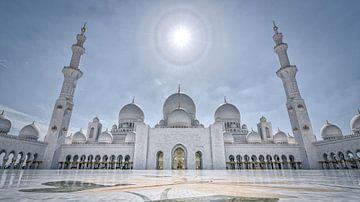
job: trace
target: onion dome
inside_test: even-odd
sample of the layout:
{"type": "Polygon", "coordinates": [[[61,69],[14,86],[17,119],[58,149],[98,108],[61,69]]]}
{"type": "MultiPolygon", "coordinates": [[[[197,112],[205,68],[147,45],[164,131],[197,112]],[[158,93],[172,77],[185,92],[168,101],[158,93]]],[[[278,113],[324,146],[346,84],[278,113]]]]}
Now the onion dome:
{"type": "Polygon", "coordinates": [[[267,120],[263,115],[260,119],[260,122],[267,122],[267,120]]]}
{"type": "Polygon", "coordinates": [[[232,104],[225,102],[225,103],[221,105],[216,109],[214,117],[215,117],[215,121],[223,121],[230,120],[238,122],[240,122],[240,113],[236,106],[235,106],[232,104]]]}
{"type": "Polygon", "coordinates": [[[196,109],[195,105],[193,101],[189,96],[185,94],[180,92],[180,90],[179,89],[178,93],[175,93],[169,96],[164,103],[163,108],[163,112],[164,120],[167,120],[168,117],[170,113],[171,113],[176,109],[177,109],[180,104],[180,107],[188,113],[192,119],[195,119],[196,109]]]}
{"type": "Polygon", "coordinates": [[[35,122],[34,122],[31,124],[27,125],[21,129],[19,133],[19,137],[22,138],[32,140],[38,140],[40,132],[38,128],[35,124],[35,122]]]}
{"type": "Polygon", "coordinates": [[[140,106],[133,102],[126,105],[120,110],[119,115],[119,123],[124,122],[144,122],[144,113],[140,106]]]}
{"type": "Polygon", "coordinates": [[[107,131],[102,132],[98,138],[98,143],[109,144],[111,144],[113,140],[113,136],[106,130],[107,131]]]}
{"type": "Polygon", "coordinates": [[[358,110],[358,114],[353,117],[350,122],[350,127],[354,134],[355,133],[360,133],[360,110],[358,110]]]}
{"type": "Polygon", "coordinates": [[[261,143],[261,137],[258,133],[253,130],[246,136],[246,138],[247,142],[253,144],[261,143]]]}
{"type": "Polygon", "coordinates": [[[181,108],[178,108],[169,114],[168,117],[167,123],[169,127],[191,127],[191,118],[188,112],[181,108]]]}
{"type": "Polygon", "coordinates": [[[94,123],[98,123],[100,121],[98,117],[94,117],[93,120],[94,123]]]}
{"type": "Polygon", "coordinates": [[[4,111],[2,111],[0,115],[0,134],[3,133],[7,134],[9,132],[11,128],[11,124],[10,120],[6,119],[4,115],[4,111]]]}
{"type": "Polygon", "coordinates": [[[87,138],[86,138],[85,134],[82,133],[82,130],[79,131],[74,134],[73,133],[72,139],[72,143],[75,144],[81,144],[86,143],[87,138]]]}
{"type": "Polygon", "coordinates": [[[321,137],[325,140],[329,140],[341,138],[343,135],[341,129],[337,126],[333,124],[332,124],[327,121],[322,127],[320,131],[321,135],[321,137]]]}
{"type": "Polygon", "coordinates": [[[282,131],[278,129],[278,133],[277,131],[273,137],[273,140],[275,144],[284,144],[288,143],[288,138],[286,134],[282,131]]]}

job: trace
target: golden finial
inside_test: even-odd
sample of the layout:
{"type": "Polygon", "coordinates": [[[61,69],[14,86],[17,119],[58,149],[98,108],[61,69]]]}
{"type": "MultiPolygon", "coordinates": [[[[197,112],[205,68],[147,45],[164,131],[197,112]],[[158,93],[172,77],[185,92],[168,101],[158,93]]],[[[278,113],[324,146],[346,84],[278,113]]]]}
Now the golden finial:
{"type": "Polygon", "coordinates": [[[274,19],[273,22],[273,29],[276,34],[278,33],[278,27],[276,25],[274,19]]]}
{"type": "Polygon", "coordinates": [[[81,29],[81,34],[84,34],[86,31],[87,30],[86,25],[87,24],[86,21],[81,29]]]}

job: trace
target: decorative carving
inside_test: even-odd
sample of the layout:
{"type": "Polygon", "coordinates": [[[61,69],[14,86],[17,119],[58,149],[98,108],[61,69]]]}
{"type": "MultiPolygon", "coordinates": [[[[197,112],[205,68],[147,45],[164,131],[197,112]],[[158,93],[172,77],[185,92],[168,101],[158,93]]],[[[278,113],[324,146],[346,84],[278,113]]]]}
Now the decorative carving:
{"type": "Polygon", "coordinates": [[[57,130],[57,126],[55,124],[51,129],[51,130],[56,131],[57,130]]]}
{"type": "Polygon", "coordinates": [[[299,105],[297,107],[301,109],[305,107],[301,104],[297,104],[299,105]]]}
{"type": "Polygon", "coordinates": [[[308,130],[309,128],[310,127],[305,124],[303,127],[303,129],[308,130]]]}

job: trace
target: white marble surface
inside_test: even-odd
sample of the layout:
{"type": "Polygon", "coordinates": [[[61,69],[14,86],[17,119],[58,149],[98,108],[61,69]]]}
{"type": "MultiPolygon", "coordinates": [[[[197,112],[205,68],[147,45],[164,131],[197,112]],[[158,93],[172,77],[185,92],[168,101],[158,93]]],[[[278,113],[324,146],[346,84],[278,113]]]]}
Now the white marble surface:
{"type": "MultiPolygon", "coordinates": [[[[275,170],[263,171],[257,170],[235,171],[145,171],[134,170],[130,171],[116,170],[0,170],[0,201],[30,201],[37,200],[58,201],[62,200],[87,201],[113,200],[120,201],[142,201],[194,197],[203,197],[215,195],[226,195],[252,197],[277,198],[281,201],[360,201],[360,170],[309,171],[301,170],[296,171],[290,170],[275,170]],[[22,192],[18,190],[50,187],[41,184],[56,181],[78,181],[112,186],[108,188],[98,188],[75,192],[57,193],[22,192]],[[114,186],[117,184],[129,184],[124,186],[114,186]]],[[[209,198],[201,198],[205,202],[209,198]]]]}

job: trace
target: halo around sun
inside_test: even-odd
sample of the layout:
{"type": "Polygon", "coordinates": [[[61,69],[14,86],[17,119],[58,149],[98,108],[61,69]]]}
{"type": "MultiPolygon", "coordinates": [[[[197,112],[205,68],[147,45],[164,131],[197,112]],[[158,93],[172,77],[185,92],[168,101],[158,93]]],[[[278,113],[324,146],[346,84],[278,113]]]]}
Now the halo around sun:
{"type": "Polygon", "coordinates": [[[162,15],[158,23],[155,28],[155,43],[157,51],[161,58],[174,65],[186,65],[191,64],[200,59],[208,47],[209,41],[209,33],[205,21],[198,15],[194,11],[186,9],[175,9],[177,10],[172,10],[162,15]]]}

